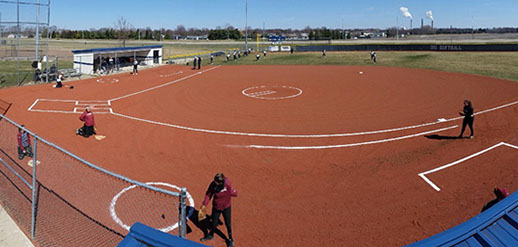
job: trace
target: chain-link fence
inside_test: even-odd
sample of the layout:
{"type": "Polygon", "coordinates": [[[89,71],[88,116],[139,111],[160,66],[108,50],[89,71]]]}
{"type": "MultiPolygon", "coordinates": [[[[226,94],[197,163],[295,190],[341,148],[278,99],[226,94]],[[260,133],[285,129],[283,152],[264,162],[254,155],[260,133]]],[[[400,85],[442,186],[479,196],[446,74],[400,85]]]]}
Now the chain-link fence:
{"type": "Polygon", "coordinates": [[[186,192],[184,188],[177,192],[172,192],[166,183],[144,184],[107,171],[94,165],[43,139],[4,116],[0,114],[0,129],[0,201],[6,210],[25,232],[29,233],[42,246],[116,246],[128,232],[130,226],[137,221],[157,229],[184,237],[186,228],[186,192]],[[25,130],[28,138],[23,137],[25,130]]]}

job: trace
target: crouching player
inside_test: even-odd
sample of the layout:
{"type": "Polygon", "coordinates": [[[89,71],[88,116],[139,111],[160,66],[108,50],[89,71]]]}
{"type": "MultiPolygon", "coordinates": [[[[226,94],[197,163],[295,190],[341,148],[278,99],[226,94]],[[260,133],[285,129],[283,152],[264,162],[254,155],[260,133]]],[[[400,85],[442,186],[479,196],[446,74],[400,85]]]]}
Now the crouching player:
{"type": "Polygon", "coordinates": [[[76,134],[87,138],[88,137],[96,134],[95,129],[95,122],[93,113],[91,110],[89,105],[85,106],[85,110],[81,115],[79,119],[84,123],[83,127],[82,127],[76,131],[76,134]]]}

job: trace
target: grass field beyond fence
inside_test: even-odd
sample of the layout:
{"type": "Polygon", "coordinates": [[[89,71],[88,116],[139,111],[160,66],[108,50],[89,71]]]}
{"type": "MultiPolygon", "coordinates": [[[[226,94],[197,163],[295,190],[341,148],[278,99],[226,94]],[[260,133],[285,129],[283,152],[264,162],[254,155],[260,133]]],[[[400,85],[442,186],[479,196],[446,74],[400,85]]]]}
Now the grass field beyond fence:
{"type": "Polygon", "coordinates": [[[370,59],[370,55],[368,51],[365,52],[327,52],[325,59],[320,52],[309,52],[289,54],[290,53],[268,53],[266,57],[261,54],[260,61],[256,62],[256,53],[247,57],[243,57],[237,61],[225,62],[226,57],[219,57],[215,60],[215,64],[220,65],[349,65],[372,66],[385,66],[427,69],[480,75],[516,81],[518,81],[518,52],[377,52],[377,62],[375,65],[370,59]]]}

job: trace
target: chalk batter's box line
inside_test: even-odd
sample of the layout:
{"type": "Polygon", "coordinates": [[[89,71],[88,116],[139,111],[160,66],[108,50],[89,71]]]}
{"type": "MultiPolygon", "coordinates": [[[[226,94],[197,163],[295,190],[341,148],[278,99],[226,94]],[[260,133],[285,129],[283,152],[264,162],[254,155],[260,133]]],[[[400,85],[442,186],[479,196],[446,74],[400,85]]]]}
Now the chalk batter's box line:
{"type": "Polygon", "coordinates": [[[518,146],[517,146],[503,142],[501,142],[497,144],[481,151],[463,158],[453,162],[434,169],[424,172],[418,174],[418,177],[419,176],[433,188],[437,191],[438,191],[442,190],[434,183],[428,178],[427,179],[426,175],[448,168],[451,167],[468,160],[481,155],[498,147],[503,146],[511,147],[512,148],[518,150],[518,146]]]}
{"type": "MultiPolygon", "coordinates": [[[[32,109],[29,111],[36,112],[54,113],[55,113],[76,114],[81,113],[83,112],[72,111],[68,111],[50,110],[46,110],[32,109]]],[[[110,112],[96,112],[96,114],[110,114],[114,112],[110,109],[110,112]]]]}
{"type": "Polygon", "coordinates": [[[91,105],[95,107],[96,106],[109,106],[107,107],[96,107],[96,109],[103,110],[108,110],[105,112],[99,111],[98,114],[104,114],[113,113],[113,109],[111,107],[111,103],[110,101],[102,100],[89,100],[85,101],[71,100],[48,99],[47,99],[37,99],[28,109],[28,111],[38,112],[55,113],[64,113],[68,114],[81,113],[83,108],[78,112],[78,107],[74,107],[73,111],[50,110],[40,109],[33,109],[37,104],[37,103],[41,101],[42,102],[46,101],[51,102],[73,103],[77,106],[82,106],[91,105]],[[90,103],[82,103],[84,102],[92,102],[90,103]]]}

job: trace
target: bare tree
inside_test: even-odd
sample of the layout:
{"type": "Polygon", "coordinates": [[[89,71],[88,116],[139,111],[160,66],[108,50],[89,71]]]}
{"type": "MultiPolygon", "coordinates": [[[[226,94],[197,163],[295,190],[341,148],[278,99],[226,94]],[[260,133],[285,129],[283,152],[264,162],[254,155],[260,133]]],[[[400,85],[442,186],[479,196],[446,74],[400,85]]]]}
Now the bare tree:
{"type": "Polygon", "coordinates": [[[132,26],[128,21],[127,19],[123,17],[119,17],[116,24],[117,34],[117,36],[119,40],[122,44],[122,47],[126,47],[125,46],[126,41],[129,37],[130,32],[133,27],[132,26]]]}
{"type": "Polygon", "coordinates": [[[175,30],[176,35],[181,35],[181,36],[185,35],[186,31],[186,28],[182,25],[178,25],[175,30]]]}

